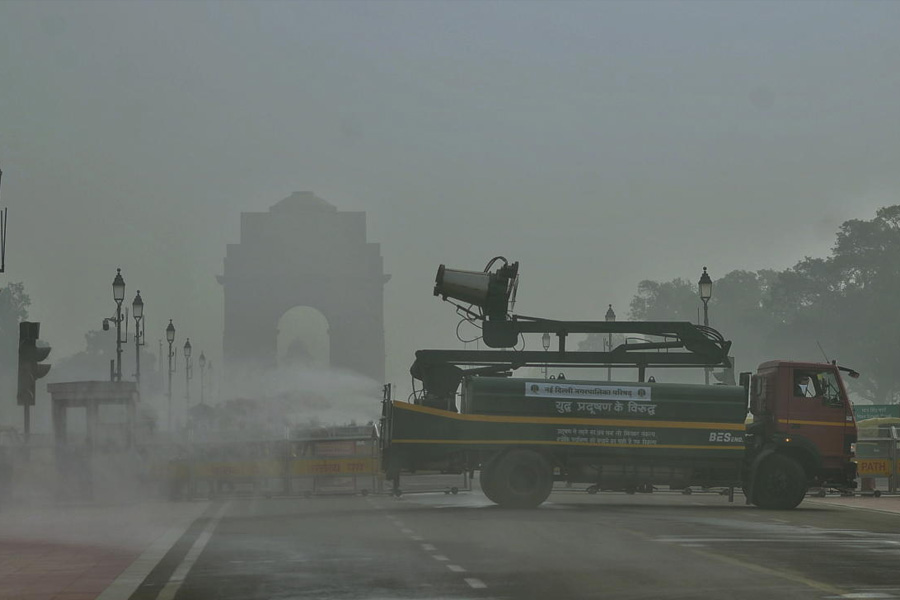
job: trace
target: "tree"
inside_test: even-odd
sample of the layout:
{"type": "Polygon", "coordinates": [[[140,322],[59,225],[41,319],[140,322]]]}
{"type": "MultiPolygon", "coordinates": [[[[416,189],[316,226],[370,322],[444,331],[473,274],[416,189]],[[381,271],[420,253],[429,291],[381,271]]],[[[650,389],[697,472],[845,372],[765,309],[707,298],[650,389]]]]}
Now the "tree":
{"type": "MultiPolygon", "coordinates": [[[[698,301],[696,293],[691,284],[687,280],[679,278],[671,281],[662,283],[650,280],[642,280],[638,286],[638,293],[632,299],[630,304],[629,319],[642,321],[661,320],[672,320],[689,321],[694,319],[688,315],[695,310],[694,304],[698,301]]],[[[605,350],[608,339],[608,334],[588,334],[584,340],[579,343],[578,350],[600,352],[605,350]]],[[[624,342],[623,336],[614,334],[612,342],[614,347],[624,342]]]]}
{"type": "Polygon", "coordinates": [[[18,351],[18,338],[19,332],[18,323],[29,318],[27,309],[31,302],[30,297],[25,291],[23,282],[9,284],[4,288],[0,290],[0,375],[5,379],[14,378],[17,373],[18,351]]]}
{"type": "Polygon", "coordinates": [[[669,282],[658,282],[650,280],[644,280],[639,283],[637,293],[630,302],[630,316],[631,320],[646,321],[660,320],[669,321],[687,321],[694,322],[697,317],[697,309],[700,303],[698,294],[695,285],[682,278],[676,278],[669,282]]]}
{"type": "Polygon", "coordinates": [[[59,360],[52,372],[54,381],[97,380],[108,380],[110,375],[109,364],[116,356],[115,331],[90,330],[85,335],[86,346],[84,350],[59,360]]]}
{"type": "Polygon", "coordinates": [[[854,392],[877,403],[894,403],[900,399],[900,375],[896,367],[900,349],[900,322],[896,317],[896,298],[900,297],[900,204],[879,209],[872,220],[848,220],[840,226],[831,255],[827,258],[806,258],[778,276],[773,286],[771,308],[777,324],[777,339],[788,348],[812,353],[817,342],[834,358],[855,366],[863,376],[852,384],[854,392]]]}
{"type": "MultiPolygon", "coordinates": [[[[768,299],[778,273],[771,270],[752,271],[735,270],[714,281],[713,294],[709,304],[710,324],[734,343],[734,349],[743,365],[755,365],[772,356],[765,351],[767,336],[772,323],[768,305],[768,299]]],[[[639,283],[637,294],[631,299],[629,319],[641,321],[682,321],[701,323],[702,304],[696,284],[684,278],[677,278],[667,282],[644,280],[639,283]]],[[[578,347],[583,350],[601,350],[605,334],[592,334],[578,347]]]]}

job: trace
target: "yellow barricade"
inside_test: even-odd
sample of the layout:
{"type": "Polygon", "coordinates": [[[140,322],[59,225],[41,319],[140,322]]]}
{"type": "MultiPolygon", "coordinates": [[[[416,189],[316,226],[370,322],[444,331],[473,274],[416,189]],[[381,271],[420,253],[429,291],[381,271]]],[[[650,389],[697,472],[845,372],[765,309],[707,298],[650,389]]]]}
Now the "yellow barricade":
{"type": "Polygon", "coordinates": [[[275,478],[283,476],[283,462],[273,459],[258,460],[215,461],[196,463],[194,467],[194,477],[202,479],[258,478],[275,478]]]}
{"type": "Polygon", "coordinates": [[[290,460],[290,468],[289,472],[291,476],[339,475],[361,475],[378,473],[378,459],[373,457],[361,457],[357,458],[298,459],[290,460]]]}
{"type": "Polygon", "coordinates": [[[857,472],[859,476],[866,477],[886,477],[891,475],[891,462],[887,459],[870,459],[856,458],[857,468],[857,472]]]}

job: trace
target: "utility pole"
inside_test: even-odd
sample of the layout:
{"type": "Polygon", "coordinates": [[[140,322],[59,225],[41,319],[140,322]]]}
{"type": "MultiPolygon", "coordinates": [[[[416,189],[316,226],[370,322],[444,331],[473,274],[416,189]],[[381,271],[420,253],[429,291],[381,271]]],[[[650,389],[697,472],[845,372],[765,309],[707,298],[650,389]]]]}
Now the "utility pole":
{"type": "Polygon", "coordinates": [[[173,425],[172,418],[172,374],[174,373],[173,366],[173,359],[175,355],[173,351],[173,343],[175,339],[175,328],[170,318],[170,322],[166,329],[166,337],[168,344],[168,376],[167,399],[167,411],[168,429],[171,434],[173,425]]]}
{"type": "MultiPolygon", "coordinates": [[[[698,285],[700,297],[703,303],[704,321],[704,327],[709,327],[708,304],[712,294],[712,281],[707,271],[707,267],[704,266],[698,285]]],[[[705,367],[704,369],[705,381],[705,385],[709,384],[710,367],[705,367]]]]}
{"type": "MultiPolygon", "coordinates": [[[[608,309],[605,315],[605,322],[615,322],[616,315],[610,303],[608,309]]],[[[612,352],[612,333],[610,332],[607,337],[607,352],[612,352]]],[[[607,380],[611,382],[611,363],[609,363],[607,370],[607,380]]]]}

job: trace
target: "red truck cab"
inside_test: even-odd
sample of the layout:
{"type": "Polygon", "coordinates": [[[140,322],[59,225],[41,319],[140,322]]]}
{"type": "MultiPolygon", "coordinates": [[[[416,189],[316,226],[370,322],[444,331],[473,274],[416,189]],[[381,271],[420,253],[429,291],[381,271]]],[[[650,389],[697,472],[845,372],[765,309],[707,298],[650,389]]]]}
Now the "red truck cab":
{"type": "Polygon", "coordinates": [[[748,427],[748,433],[752,434],[749,471],[773,453],[791,458],[802,466],[810,487],[833,487],[841,489],[855,488],[855,470],[851,448],[857,437],[856,421],[840,373],[842,369],[852,376],[858,376],[854,371],[831,364],[783,361],[770,361],[760,365],[750,384],[750,410],[754,420],[748,427]]]}

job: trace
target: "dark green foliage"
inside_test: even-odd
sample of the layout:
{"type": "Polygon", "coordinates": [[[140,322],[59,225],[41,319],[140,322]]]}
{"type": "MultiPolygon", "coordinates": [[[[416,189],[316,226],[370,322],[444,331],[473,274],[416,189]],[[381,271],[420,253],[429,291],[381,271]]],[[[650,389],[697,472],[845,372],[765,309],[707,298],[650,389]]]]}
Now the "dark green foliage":
{"type": "Polygon", "coordinates": [[[11,283],[0,289],[0,378],[15,378],[17,372],[18,350],[19,322],[28,319],[28,313],[27,309],[31,302],[30,298],[24,289],[24,283],[11,283]]]}
{"type": "Polygon", "coordinates": [[[861,371],[862,377],[853,383],[854,391],[878,403],[895,403],[900,395],[900,371],[896,368],[900,354],[900,321],[897,317],[897,299],[900,295],[900,204],[878,210],[873,220],[850,220],[841,225],[830,258],[807,258],[778,275],[771,301],[779,341],[795,347],[820,341],[830,357],[861,371]]]}
{"type": "MultiPolygon", "coordinates": [[[[895,403],[900,397],[900,323],[897,300],[900,296],[900,205],[881,208],[871,220],[849,220],[840,226],[831,255],[825,258],[807,257],[785,271],[762,270],[755,272],[736,270],[714,279],[713,295],[709,305],[710,324],[734,342],[732,353],[739,359],[739,370],[752,370],[761,361],[779,358],[812,361],[824,360],[820,345],[828,357],[862,372],[861,378],[851,382],[853,392],[878,403],[895,403]]],[[[695,284],[680,277],[668,282],[642,281],[631,303],[630,318],[634,320],[686,320],[702,323],[702,305],[695,284]]],[[[598,341],[589,339],[585,345],[598,341]]]]}

